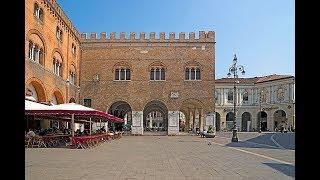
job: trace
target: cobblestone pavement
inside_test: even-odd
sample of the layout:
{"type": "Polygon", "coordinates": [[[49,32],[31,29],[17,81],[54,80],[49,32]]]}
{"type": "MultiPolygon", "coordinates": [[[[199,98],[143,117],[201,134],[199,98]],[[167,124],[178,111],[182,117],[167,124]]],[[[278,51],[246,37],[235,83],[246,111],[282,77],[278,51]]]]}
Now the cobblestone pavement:
{"type": "MultiPolygon", "coordinates": [[[[253,180],[272,179],[295,179],[294,161],[290,161],[290,158],[284,157],[280,159],[281,156],[289,156],[292,151],[281,149],[276,149],[261,147],[238,147],[230,146],[229,139],[219,137],[212,139],[193,136],[125,136],[120,139],[109,142],[92,149],[73,149],[51,148],[34,148],[26,149],[25,170],[26,179],[38,180],[91,179],[89,180],[112,179],[174,179],[249,179],[253,180]],[[271,151],[271,154],[262,154],[264,150],[267,152],[271,151]]],[[[246,143],[242,146],[249,146],[246,143]]]]}

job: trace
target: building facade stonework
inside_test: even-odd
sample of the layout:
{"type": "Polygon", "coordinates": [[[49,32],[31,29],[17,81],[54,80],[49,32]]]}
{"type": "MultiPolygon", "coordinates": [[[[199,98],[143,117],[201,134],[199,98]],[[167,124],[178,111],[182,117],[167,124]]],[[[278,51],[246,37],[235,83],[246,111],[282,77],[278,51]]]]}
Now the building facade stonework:
{"type": "Polygon", "coordinates": [[[184,33],[180,33],[177,39],[174,33],[170,33],[167,39],[165,33],[160,33],[159,39],[155,39],[155,33],[150,33],[150,39],[145,39],[145,33],[141,33],[139,38],[135,38],[135,33],[131,33],[130,37],[126,37],[124,33],[120,33],[120,38],[116,38],[115,33],[111,33],[107,38],[106,33],[101,33],[98,39],[95,33],[91,33],[88,38],[85,33],[81,35],[82,47],[81,74],[81,99],[89,99],[94,108],[114,114],[122,116],[129,114],[128,119],[128,123],[132,125],[132,133],[137,134],[143,134],[148,125],[146,121],[148,114],[154,111],[159,111],[164,121],[163,128],[170,134],[175,134],[179,132],[179,112],[183,112],[186,116],[189,126],[194,129],[197,128],[204,129],[204,116],[214,113],[214,98],[212,93],[214,90],[214,83],[215,43],[213,31],[205,32],[200,30],[199,38],[195,38],[195,33],[190,33],[187,39],[184,33]]]}
{"type": "MultiPolygon", "coordinates": [[[[54,0],[26,0],[25,3],[25,87],[26,95],[33,96],[34,99],[41,102],[47,102],[57,104],[72,102],[79,102],[80,64],[81,54],[80,35],[71,22],[64,13],[59,6],[54,0]]],[[[41,127],[46,128],[49,126],[47,121],[43,121],[46,123],[41,127]]]]}
{"type": "MultiPolygon", "coordinates": [[[[295,129],[295,80],[294,76],[282,75],[273,75],[250,78],[238,78],[239,83],[236,84],[237,89],[236,94],[236,122],[239,131],[257,131],[261,128],[262,131],[273,131],[280,130],[282,126],[288,129],[291,127],[295,129]]],[[[233,95],[234,87],[233,78],[216,79],[215,97],[216,115],[216,125],[217,131],[227,130],[231,130],[233,118],[233,95]]]]}

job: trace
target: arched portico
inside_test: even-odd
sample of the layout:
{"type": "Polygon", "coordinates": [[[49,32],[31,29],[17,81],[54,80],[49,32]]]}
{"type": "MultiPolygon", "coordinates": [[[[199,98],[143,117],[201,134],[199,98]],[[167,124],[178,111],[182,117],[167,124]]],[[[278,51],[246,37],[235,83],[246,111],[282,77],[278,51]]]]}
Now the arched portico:
{"type": "Polygon", "coordinates": [[[251,130],[250,126],[251,128],[251,118],[252,120],[251,115],[249,112],[245,112],[242,114],[241,127],[241,131],[247,132],[245,131],[249,131],[251,130]]]}
{"type": "Polygon", "coordinates": [[[284,127],[287,128],[288,122],[288,120],[286,116],[286,112],[283,110],[278,110],[274,112],[274,130],[277,131],[275,130],[279,130],[282,128],[280,127],[284,127]]]}
{"type": "Polygon", "coordinates": [[[268,130],[267,125],[267,113],[263,111],[260,111],[257,115],[257,121],[258,119],[257,124],[257,128],[258,132],[260,128],[260,122],[261,124],[261,131],[266,131],[268,130]]]}
{"type": "Polygon", "coordinates": [[[128,102],[122,101],[117,101],[113,103],[108,110],[108,113],[113,115],[124,119],[125,120],[124,124],[111,124],[113,123],[108,124],[109,128],[115,129],[116,130],[120,130],[123,128],[127,131],[131,131],[132,119],[132,111],[131,107],[128,102]]]}
{"type": "Polygon", "coordinates": [[[145,105],[143,112],[143,131],[159,132],[168,130],[168,110],[165,104],[162,102],[158,100],[154,100],[149,102],[145,105]]]}

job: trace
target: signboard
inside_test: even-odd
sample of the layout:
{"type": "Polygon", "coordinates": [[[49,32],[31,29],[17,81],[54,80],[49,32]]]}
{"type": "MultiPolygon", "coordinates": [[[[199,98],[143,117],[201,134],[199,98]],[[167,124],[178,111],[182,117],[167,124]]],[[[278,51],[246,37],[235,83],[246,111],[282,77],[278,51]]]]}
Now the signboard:
{"type": "Polygon", "coordinates": [[[169,126],[173,126],[176,127],[177,126],[178,118],[178,113],[175,113],[175,111],[169,111],[168,115],[169,125],[169,126]]]}
{"type": "Polygon", "coordinates": [[[134,114],[133,112],[133,116],[132,120],[133,124],[131,125],[135,126],[139,126],[137,127],[141,126],[142,113],[141,115],[139,112],[135,112],[134,114]]]}

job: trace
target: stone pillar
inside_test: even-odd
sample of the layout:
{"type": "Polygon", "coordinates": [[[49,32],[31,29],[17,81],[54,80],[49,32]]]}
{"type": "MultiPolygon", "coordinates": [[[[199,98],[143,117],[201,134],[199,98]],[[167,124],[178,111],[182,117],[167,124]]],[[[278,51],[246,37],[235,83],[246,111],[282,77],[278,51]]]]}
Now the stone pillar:
{"type": "Polygon", "coordinates": [[[196,132],[196,128],[195,117],[195,109],[193,109],[192,111],[193,119],[192,117],[193,123],[193,131],[196,132]]]}
{"type": "Polygon", "coordinates": [[[168,111],[168,135],[175,135],[179,133],[179,111],[168,111]]]}
{"type": "Polygon", "coordinates": [[[135,135],[143,135],[143,111],[132,111],[132,134],[135,135]]]}
{"type": "Polygon", "coordinates": [[[193,121],[192,120],[193,118],[191,109],[188,109],[189,113],[189,118],[188,122],[189,120],[189,124],[188,131],[190,128],[193,129],[193,121]]]}
{"type": "Polygon", "coordinates": [[[272,131],[273,132],[275,127],[274,124],[274,116],[271,116],[267,118],[267,128],[271,130],[269,131],[272,131]]]}
{"type": "Polygon", "coordinates": [[[204,131],[203,130],[204,124],[204,118],[203,109],[200,109],[199,115],[200,123],[200,132],[204,131]]]}
{"type": "Polygon", "coordinates": [[[236,125],[239,133],[241,130],[242,120],[242,116],[236,116],[236,125]]]}

